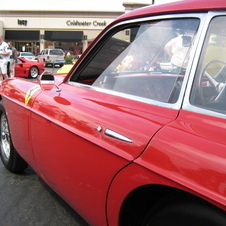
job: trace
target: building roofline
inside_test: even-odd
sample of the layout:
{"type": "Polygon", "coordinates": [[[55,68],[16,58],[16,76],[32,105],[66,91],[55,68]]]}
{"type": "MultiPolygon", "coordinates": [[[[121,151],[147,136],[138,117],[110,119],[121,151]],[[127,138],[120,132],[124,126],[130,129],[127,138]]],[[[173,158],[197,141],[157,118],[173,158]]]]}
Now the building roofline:
{"type": "Polygon", "coordinates": [[[117,10],[113,11],[109,10],[110,11],[104,10],[46,10],[40,9],[32,10],[26,9],[28,10],[22,9],[21,10],[15,9],[0,9],[0,12],[53,12],[64,13],[66,12],[71,13],[75,12],[78,13],[82,13],[80,12],[85,13],[85,12],[94,13],[106,13],[104,12],[109,13],[124,13],[124,10],[117,10]]]}
{"type": "Polygon", "coordinates": [[[123,2],[123,6],[127,6],[130,5],[138,7],[148,6],[152,4],[145,3],[141,3],[131,2],[123,2]]]}

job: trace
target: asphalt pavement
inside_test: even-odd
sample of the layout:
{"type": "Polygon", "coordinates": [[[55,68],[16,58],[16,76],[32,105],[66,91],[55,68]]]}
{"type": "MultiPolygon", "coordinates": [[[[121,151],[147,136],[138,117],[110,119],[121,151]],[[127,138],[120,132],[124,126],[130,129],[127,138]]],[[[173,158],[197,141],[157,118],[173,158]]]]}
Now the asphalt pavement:
{"type": "Polygon", "coordinates": [[[61,68],[59,67],[54,68],[52,67],[45,67],[45,70],[53,73],[54,74],[61,68]]]}
{"type": "Polygon", "coordinates": [[[75,211],[52,190],[41,180],[33,170],[29,166],[22,174],[14,174],[5,169],[5,168],[0,160],[0,226],[71,226],[89,226],[75,211]]]}

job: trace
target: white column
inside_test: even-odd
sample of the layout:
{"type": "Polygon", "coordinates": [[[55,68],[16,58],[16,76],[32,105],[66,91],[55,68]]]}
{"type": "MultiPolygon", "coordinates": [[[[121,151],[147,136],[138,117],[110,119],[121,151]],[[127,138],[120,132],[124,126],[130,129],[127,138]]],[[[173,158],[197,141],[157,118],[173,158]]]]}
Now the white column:
{"type": "Polygon", "coordinates": [[[45,31],[44,30],[40,30],[40,51],[41,51],[45,48],[45,44],[44,46],[45,43],[44,36],[45,31]]]}
{"type": "Polygon", "coordinates": [[[88,40],[82,40],[83,45],[82,50],[82,52],[84,52],[88,46],[88,40]]]}

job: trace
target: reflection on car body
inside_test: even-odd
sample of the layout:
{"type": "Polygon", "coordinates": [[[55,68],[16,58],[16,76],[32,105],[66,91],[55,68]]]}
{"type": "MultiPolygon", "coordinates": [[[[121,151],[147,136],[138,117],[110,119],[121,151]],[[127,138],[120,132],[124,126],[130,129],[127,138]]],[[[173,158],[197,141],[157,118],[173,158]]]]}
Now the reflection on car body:
{"type": "Polygon", "coordinates": [[[226,155],[225,125],[226,121],[226,28],[226,4],[224,0],[192,0],[147,7],[123,15],[110,25],[94,40],[65,77],[60,74],[55,75],[55,85],[51,75],[44,72],[36,82],[18,78],[6,79],[1,85],[0,123],[1,135],[0,139],[1,145],[0,153],[3,163],[9,171],[16,172],[23,170],[29,163],[44,181],[59,194],[80,214],[85,218],[90,225],[134,226],[141,225],[175,225],[221,226],[226,225],[226,185],[225,181],[226,167],[225,159],[226,155]],[[169,46],[172,54],[167,53],[167,44],[181,35],[181,39],[177,39],[176,47],[169,46]],[[175,60],[175,52],[180,59],[175,60]]]}

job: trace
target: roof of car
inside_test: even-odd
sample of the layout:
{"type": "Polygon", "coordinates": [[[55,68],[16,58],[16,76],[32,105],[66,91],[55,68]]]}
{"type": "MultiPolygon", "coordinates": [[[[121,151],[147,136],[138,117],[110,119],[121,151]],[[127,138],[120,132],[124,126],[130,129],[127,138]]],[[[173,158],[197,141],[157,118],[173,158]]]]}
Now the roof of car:
{"type": "Polygon", "coordinates": [[[165,14],[177,13],[190,12],[204,12],[212,10],[226,10],[226,1],[224,0],[183,0],[185,1],[181,1],[164,4],[158,5],[153,5],[141,8],[138,9],[122,15],[122,16],[118,17],[118,18],[115,22],[130,18],[136,18],[138,17],[158,15],[165,14]]]}
{"type": "Polygon", "coordinates": [[[20,52],[20,54],[32,54],[34,53],[28,52],[20,52]]]}
{"type": "Polygon", "coordinates": [[[59,48],[54,48],[52,49],[48,49],[51,50],[63,50],[59,48]]]}

